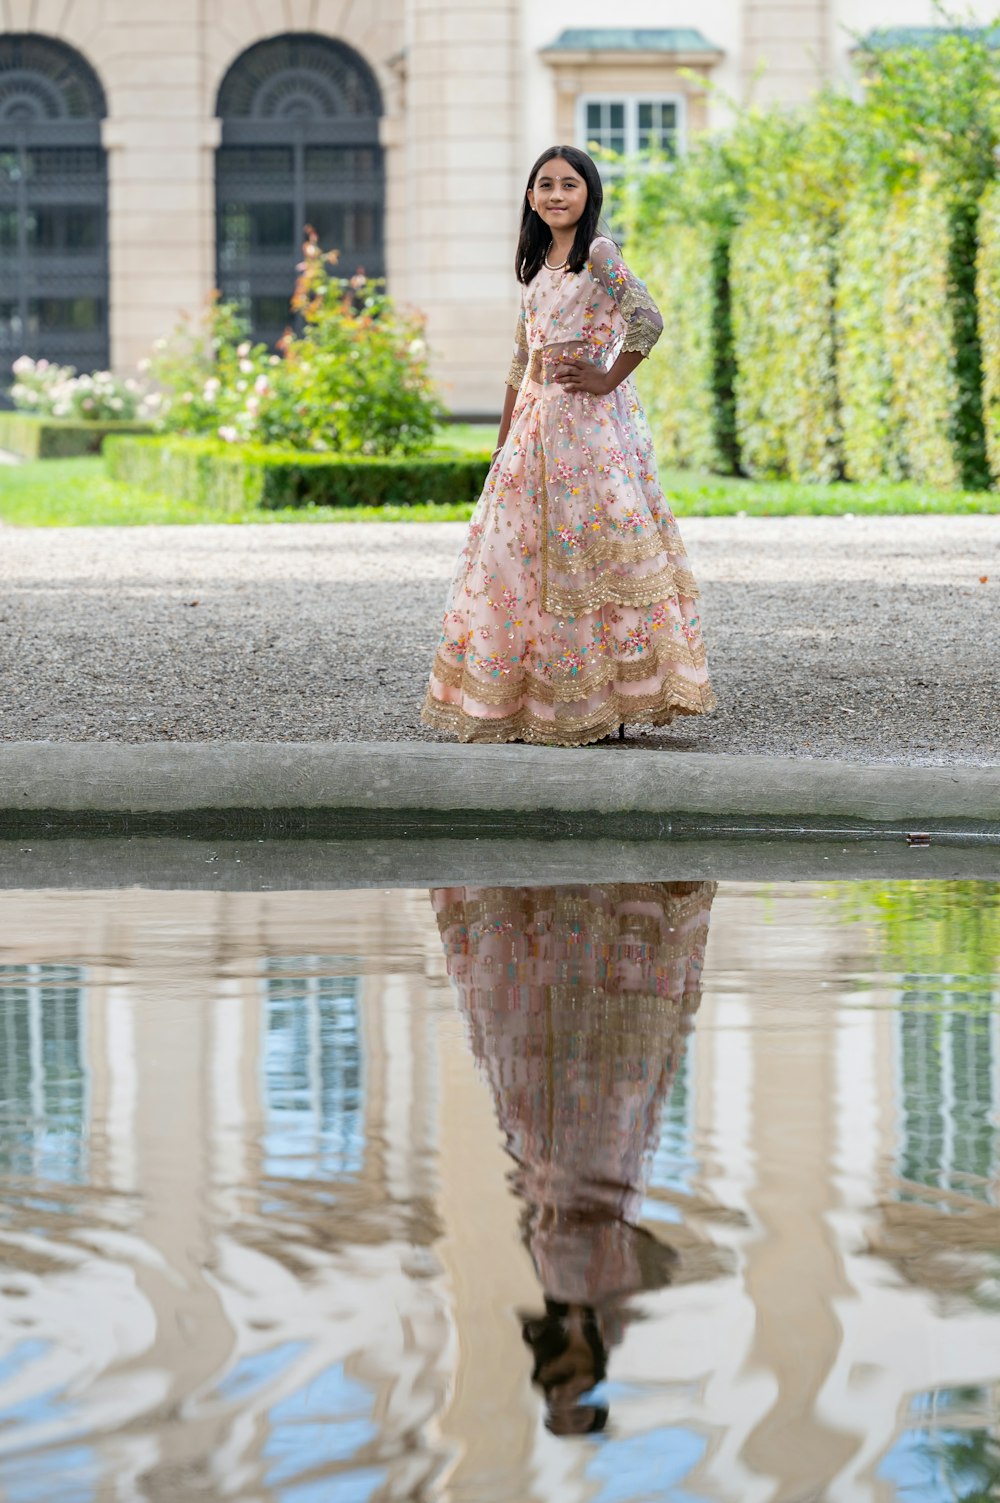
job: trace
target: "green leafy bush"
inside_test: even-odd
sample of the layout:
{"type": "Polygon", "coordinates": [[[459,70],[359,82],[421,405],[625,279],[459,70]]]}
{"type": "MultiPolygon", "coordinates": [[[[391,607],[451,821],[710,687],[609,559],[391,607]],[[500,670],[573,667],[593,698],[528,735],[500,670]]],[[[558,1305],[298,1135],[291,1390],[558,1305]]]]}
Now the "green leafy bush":
{"type": "Polygon", "coordinates": [[[711,348],[716,468],[815,479],[898,477],[977,488],[988,482],[982,407],[980,330],[989,326],[988,275],[983,261],[976,275],[980,199],[1000,162],[1000,58],[983,31],[944,24],[931,45],[871,46],[860,100],[825,89],[804,111],[744,109],[724,139],[701,138],[683,162],[635,172],[620,194],[630,254],[664,300],[673,370],[643,373],[664,455],[701,463],[705,450],[705,351],[711,348]],[[679,225],[700,228],[709,249],[697,258],[677,233],[675,259],[667,261],[671,236],[679,225]],[[739,453],[732,452],[733,392],[739,453]]]}
{"type": "Polygon", "coordinates": [[[336,252],[323,253],[310,229],[289,311],[301,325],[301,334],[289,330],[279,343],[280,355],[248,339],[246,325],[234,305],[213,301],[200,323],[183,323],[171,340],[157,343],[150,371],[165,394],[162,422],[171,432],[220,438],[227,443],[281,444],[308,451],[383,455],[416,453],[428,447],[444,413],[432,387],[422,318],[397,308],[379,283],[360,273],[346,281],[332,275],[336,252]]]}
{"type": "Polygon", "coordinates": [[[151,416],[157,403],[134,377],[121,378],[108,371],[78,374],[75,367],[57,365],[45,359],[35,360],[25,354],[13,361],[12,370],[15,380],[9,393],[16,408],[40,417],[90,422],[142,420],[151,416]]]}
{"type": "Polygon", "coordinates": [[[665,346],[639,368],[639,382],[661,463],[722,471],[728,466],[719,435],[716,377],[717,305],[719,290],[716,236],[711,225],[679,224],[669,226],[659,244],[637,266],[661,309],[667,334],[665,346]]]}
{"type": "Polygon", "coordinates": [[[992,183],[986,190],[981,201],[979,216],[978,251],[976,264],[977,278],[978,329],[982,355],[982,393],[985,436],[989,465],[994,480],[1000,483],[1000,184],[992,183]]]}
{"type": "Polygon", "coordinates": [[[886,218],[883,200],[870,194],[859,194],[845,207],[838,239],[838,260],[835,302],[837,326],[837,374],[845,476],[852,481],[869,482],[884,478],[898,480],[904,477],[902,450],[902,414],[893,401],[893,377],[885,306],[886,218]]]}
{"type": "Polygon", "coordinates": [[[836,382],[836,352],[833,315],[835,248],[827,222],[817,217],[810,219],[777,207],[755,210],[735,231],[732,250],[733,328],[737,372],[735,384],[737,429],[744,468],[751,477],[763,478],[784,476],[799,481],[831,481],[840,473],[840,434],[836,382]]]}
{"type": "Polygon", "coordinates": [[[890,202],[886,218],[885,284],[884,288],[886,333],[892,379],[891,400],[893,419],[899,428],[904,473],[916,481],[954,490],[961,486],[961,462],[953,440],[959,409],[959,392],[955,374],[954,330],[949,289],[949,205],[939,183],[926,175],[914,185],[897,189],[890,202]]]}
{"type": "Polygon", "coordinates": [[[224,510],[318,506],[339,507],[475,502],[481,493],[490,467],[490,455],[431,454],[408,456],[325,455],[250,444],[228,444],[217,439],[175,436],[150,438],[111,438],[104,447],[104,457],[110,477],[142,491],[166,494],[191,503],[224,510]]]}

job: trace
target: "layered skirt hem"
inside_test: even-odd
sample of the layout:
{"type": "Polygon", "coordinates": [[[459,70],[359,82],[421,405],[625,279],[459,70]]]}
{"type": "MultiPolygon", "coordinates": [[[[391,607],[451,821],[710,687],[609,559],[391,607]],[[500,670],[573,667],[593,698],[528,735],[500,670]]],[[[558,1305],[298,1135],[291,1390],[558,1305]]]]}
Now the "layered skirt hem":
{"type": "Polygon", "coordinates": [[[462,743],[500,743],[515,742],[568,747],[592,744],[616,735],[622,725],[661,727],[682,716],[706,714],[717,704],[712,689],[671,674],[657,691],[643,696],[613,690],[597,709],[579,715],[561,714],[556,718],[542,714],[523,702],[509,714],[473,714],[462,705],[437,696],[433,681],[421,711],[421,721],[432,729],[453,735],[462,743]]]}

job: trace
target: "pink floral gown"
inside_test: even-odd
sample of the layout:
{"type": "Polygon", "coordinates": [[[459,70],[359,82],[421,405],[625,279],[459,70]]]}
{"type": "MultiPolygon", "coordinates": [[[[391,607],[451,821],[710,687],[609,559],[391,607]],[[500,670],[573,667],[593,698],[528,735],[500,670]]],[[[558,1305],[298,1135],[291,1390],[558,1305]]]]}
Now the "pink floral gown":
{"type": "Polygon", "coordinates": [[[598,238],[582,273],[541,270],[523,291],[509,384],[519,392],[508,437],[490,472],[451,589],[421,719],[466,741],[515,741],[571,746],[603,739],[624,723],[666,724],[679,714],[702,714],[713,707],[697,604],[698,592],[673,515],[660,489],[649,429],[630,379],[603,398],[565,391],[553,378],[560,357],[588,360],[607,370],[623,350],[648,354],[662,331],[662,320],[644,285],[628,270],[612,240],[598,238]]]}

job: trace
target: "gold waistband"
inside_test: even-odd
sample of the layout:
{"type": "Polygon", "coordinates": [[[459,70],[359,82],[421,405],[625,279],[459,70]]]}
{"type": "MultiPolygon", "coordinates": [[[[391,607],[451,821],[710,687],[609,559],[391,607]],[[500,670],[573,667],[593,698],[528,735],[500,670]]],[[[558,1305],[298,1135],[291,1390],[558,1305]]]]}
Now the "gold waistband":
{"type": "Polygon", "coordinates": [[[551,378],[553,369],[562,358],[575,359],[586,358],[586,345],[582,343],[557,345],[531,350],[527,368],[527,379],[538,384],[546,384],[551,378]]]}

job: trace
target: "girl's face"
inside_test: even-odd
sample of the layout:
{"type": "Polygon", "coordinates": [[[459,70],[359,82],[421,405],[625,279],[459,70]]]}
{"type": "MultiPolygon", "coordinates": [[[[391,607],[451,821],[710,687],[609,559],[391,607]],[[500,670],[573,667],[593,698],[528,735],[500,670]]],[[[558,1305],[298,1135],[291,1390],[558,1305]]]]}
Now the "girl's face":
{"type": "Polygon", "coordinates": [[[584,180],[564,158],[556,157],[545,163],[539,171],[527,195],[529,204],[551,230],[569,230],[579,222],[587,202],[587,188],[584,180]]]}

